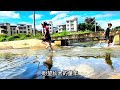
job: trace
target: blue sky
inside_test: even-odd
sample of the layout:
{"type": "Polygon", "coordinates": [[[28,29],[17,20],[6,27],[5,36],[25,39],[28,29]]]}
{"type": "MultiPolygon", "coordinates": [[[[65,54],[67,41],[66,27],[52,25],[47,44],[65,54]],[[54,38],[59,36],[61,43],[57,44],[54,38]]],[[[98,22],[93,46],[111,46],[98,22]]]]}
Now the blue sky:
{"type": "MultiPolygon", "coordinates": [[[[96,19],[96,20],[101,27],[105,29],[107,28],[107,23],[112,23],[113,25],[113,27],[120,26],[120,11],[36,11],[36,28],[40,30],[41,28],[41,23],[44,21],[53,21],[53,26],[56,26],[60,24],[65,24],[65,21],[71,19],[75,17],[78,17],[78,21],[79,23],[83,23],[85,18],[88,17],[95,17],[96,19]]],[[[33,24],[33,11],[0,11],[0,23],[5,23],[7,22],[12,24],[13,25],[22,23],[27,24],[33,24]]]]}

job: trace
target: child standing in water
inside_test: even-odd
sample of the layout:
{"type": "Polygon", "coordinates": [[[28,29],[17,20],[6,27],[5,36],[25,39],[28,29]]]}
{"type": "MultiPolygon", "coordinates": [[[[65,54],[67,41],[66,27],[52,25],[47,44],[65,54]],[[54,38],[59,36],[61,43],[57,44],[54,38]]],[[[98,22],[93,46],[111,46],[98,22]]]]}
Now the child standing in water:
{"type": "Polygon", "coordinates": [[[43,29],[42,33],[44,38],[42,39],[42,43],[46,45],[46,48],[50,47],[53,52],[55,52],[53,49],[52,45],[51,44],[51,38],[49,30],[50,29],[46,26],[50,25],[46,23],[48,22],[44,22],[42,25],[43,29]],[[48,46],[46,42],[48,42],[49,45],[48,46]]]}
{"type": "Polygon", "coordinates": [[[108,48],[110,44],[110,38],[109,33],[110,35],[110,29],[112,26],[112,24],[110,23],[108,23],[108,27],[105,32],[105,34],[104,32],[106,42],[108,42],[108,48]]]}

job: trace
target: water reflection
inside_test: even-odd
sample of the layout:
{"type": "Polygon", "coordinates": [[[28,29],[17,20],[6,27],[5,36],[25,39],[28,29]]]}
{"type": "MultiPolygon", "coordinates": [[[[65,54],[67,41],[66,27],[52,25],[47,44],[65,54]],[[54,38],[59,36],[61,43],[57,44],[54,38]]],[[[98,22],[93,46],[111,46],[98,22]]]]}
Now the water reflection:
{"type": "Polygon", "coordinates": [[[112,66],[111,54],[112,53],[106,53],[105,58],[106,65],[107,64],[112,68],[110,69],[114,69],[113,64],[112,66]]]}
{"type": "Polygon", "coordinates": [[[49,53],[47,56],[46,60],[42,63],[47,67],[48,71],[50,71],[53,65],[53,59],[52,61],[53,55],[53,53],[49,53]]]}
{"type": "MultiPolygon", "coordinates": [[[[46,67],[48,72],[49,71],[50,71],[53,65],[53,59],[52,61],[53,57],[53,52],[50,53],[49,52],[45,61],[43,63],[46,67]]],[[[56,77],[45,76],[45,79],[54,79],[56,77]]]]}

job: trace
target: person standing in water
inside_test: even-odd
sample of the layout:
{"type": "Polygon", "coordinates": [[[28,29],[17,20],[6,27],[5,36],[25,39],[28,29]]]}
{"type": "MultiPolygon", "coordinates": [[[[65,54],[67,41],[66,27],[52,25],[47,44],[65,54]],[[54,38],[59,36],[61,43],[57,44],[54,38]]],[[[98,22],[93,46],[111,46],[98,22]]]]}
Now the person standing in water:
{"type": "Polygon", "coordinates": [[[46,23],[48,22],[44,22],[42,25],[43,28],[42,33],[44,38],[42,39],[42,43],[46,45],[46,48],[50,47],[53,52],[55,52],[53,49],[52,45],[51,44],[51,38],[49,30],[50,29],[46,26],[50,25],[46,23]],[[48,42],[49,45],[48,46],[46,42],[48,42]]]}
{"type": "Polygon", "coordinates": [[[112,26],[112,24],[110,23],[108,23],[108,27],[104,33],[106,42],[108,43],[108,48],[110,44],[110,38],[109,33],[110,35],[110,29],[112,26]]]}

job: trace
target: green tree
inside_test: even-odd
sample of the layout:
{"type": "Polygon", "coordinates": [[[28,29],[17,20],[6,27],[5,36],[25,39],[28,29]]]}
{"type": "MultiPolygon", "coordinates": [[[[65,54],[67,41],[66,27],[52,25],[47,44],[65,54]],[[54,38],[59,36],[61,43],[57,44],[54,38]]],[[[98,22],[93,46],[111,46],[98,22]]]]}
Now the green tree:
{"type": "Polygon", "coordinates": [[[95,18],[87,17],[86,17],[84,21],[86,22],[84,23],[90,24],[94,24],[95,22],[95,18]]]}
{"type": "Polygon", "coordinates": [[[113,28],[115,30],[120,30],[120,26],[115,26],[117,27],[113,28]]]}

